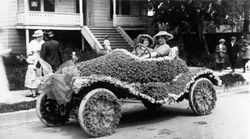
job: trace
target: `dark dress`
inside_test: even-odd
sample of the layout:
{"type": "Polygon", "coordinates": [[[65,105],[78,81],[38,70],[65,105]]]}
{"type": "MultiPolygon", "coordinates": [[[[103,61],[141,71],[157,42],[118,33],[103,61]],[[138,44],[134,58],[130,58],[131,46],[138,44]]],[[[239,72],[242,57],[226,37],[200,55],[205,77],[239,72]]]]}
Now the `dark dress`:
{"type": "Polygon", "coordinates": [[[51,65],[53,71],[57,71],[56,70],[62,63],[61,55],[59,49],[59,42],[55,40],[51,39],[53,40],[49,40],[45,42],[42,46],[40,54],[41,58],[43,59],[51,65]]]}

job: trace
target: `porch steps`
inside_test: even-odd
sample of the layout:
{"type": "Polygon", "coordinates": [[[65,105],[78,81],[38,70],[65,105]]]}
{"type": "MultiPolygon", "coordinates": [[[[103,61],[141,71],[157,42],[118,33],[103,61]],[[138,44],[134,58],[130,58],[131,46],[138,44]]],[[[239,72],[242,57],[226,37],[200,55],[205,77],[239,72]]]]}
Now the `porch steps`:
{"type": "Polygon", "coordinates": [[[132,51],[132,47],[131,46],[126,40],[120,32],[115,28],[89,28],[89,29],[93,34],[101,45],[104,46],[103,41],[104,41],[105,35],[109,35],[109,38],[112,50],[113,49],[127,49],[128,51],[132,51]]]}

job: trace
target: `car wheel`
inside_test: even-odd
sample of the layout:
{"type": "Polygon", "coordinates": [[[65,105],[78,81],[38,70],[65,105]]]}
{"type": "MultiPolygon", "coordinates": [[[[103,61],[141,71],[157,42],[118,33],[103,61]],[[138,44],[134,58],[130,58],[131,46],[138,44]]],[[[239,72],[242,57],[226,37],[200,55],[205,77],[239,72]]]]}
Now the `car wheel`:
{"type": "Polygon", "coordinates": [[[121,106],[118,102],[118,100],[116,96],[110,91],[106,89],[102,88],[98,88],[91,91],[83,98],[79,107],[78,114],[78,119],[81,126],[84,131],[90,136],[94,137],[98,137],[112,134],[116,128],[119,123],[121,115],[121,106]]]}
{"type": "Polygon", "coordinates": [[[215,107],[216,102],[217,98],[216,97],[216,93],[212,83],[211,82],[211,81],[206,78],[201,78],[197,79],[193,85],[192,85],[189,96],[189,104],[194,113],[198,115],[206,115],[211,113],[211,112],[215,107]]]}
{"type": "Polygon", "coordinates": [[[147,109],[150,110],[156,110],[161,109],[159,108],[163,105],[161,104],[154,104],[144,100],[142,102],[147,109]]]}
{"type": "Polygon", "coordinates": [[[41,122],[45,124],[45,125],[50,127],[53,126],[57,126],[65,123],[69,120],[70,110],[68,105],[66,104],[59,105],[56,100],[52,99],[49,98],[46,94],[42,93],[38,98],[36,104],[36,111],[37,115],[41,122]]]}

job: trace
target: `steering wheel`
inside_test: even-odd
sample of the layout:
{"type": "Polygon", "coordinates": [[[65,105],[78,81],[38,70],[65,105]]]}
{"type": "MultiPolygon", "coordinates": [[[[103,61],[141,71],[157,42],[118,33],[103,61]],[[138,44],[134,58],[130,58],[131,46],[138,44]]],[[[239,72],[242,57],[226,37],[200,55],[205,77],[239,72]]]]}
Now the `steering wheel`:
{"type": "Polygon", "coordinates": [[[139,44],[136,44],[135,49],[136,55],[140,57],[147,54],[150,56],[147,58],[151,58],[151,54],[148,48],[142,44],[141,43],[137,43],[139,44]],[[141,50],[143,51],[138,51],[141,50]]]}

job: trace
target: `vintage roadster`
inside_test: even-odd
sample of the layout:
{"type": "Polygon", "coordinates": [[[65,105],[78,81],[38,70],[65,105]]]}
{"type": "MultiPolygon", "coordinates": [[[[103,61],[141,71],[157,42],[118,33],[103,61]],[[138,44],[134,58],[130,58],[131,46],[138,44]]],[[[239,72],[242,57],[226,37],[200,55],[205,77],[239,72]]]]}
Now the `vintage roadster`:
{"type": "Polygon", "coordinates": [[[215,107],[216,101],[216,93],[213,85],[221,85],[221,80],[213,74],[211,70],[203,68],[191,68],[187,67],[186,63],[176,55],[168,57],[164,57],[143,59],[134,55],[127,51],[122,49],[117,49],[105,55],[91,60],[60,67],[58,71],[53,74],[45,76],[41,85],[42,94],[38,97],[36,108],[37,114],[40,120],[47,126],[54,126],[66,123],[70,117],[75,117],[79,122],[82,128],[89,136],[98,137],[112,134],[119,123],[121,116],[121,106],[118,99],[135,99],[139,100],[150,110],[159,108],[164,104],[169,104],[172,102],[180,102],[185,99],[189,100],[190,107],[196,115],[205,115],[210,114],[215,107]]]}

